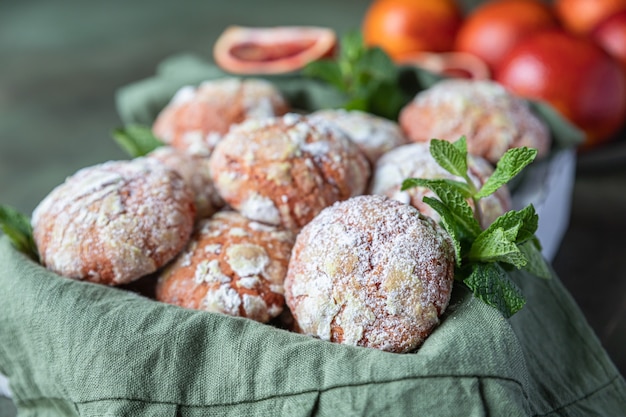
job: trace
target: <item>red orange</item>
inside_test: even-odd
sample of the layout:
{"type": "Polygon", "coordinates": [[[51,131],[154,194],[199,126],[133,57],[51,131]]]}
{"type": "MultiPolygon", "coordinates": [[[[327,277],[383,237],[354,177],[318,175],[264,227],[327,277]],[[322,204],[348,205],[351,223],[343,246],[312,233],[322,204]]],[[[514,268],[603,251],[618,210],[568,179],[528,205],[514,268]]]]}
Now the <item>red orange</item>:
{"type": "Polygon", "coordinates": [[[431,52],[439,52],[451,50],[458,29],[462,20],[462,13],[457,3],[453,0],[375,0],[369,7],[364,18],[362,28],[365,44],[372,46],[379,46],[395,59],[409,53],[426,51],[431,52]]]}
{"type": "Polygon", "coordinates": [[[601,21],[618,11],[626,8],[626,0],[555,0],[554,5],[555,10],[563,25],[567,30],[580,35],[587,35],[601,21]]]}
{"type": "Polygon", "coordinates": [[[491,68],[495,68],[512,47],[530,34],[544,29],[556,27],[557,21],[550,7],[539,0],[492,0],[481,5],[469,14],[459,30],[455,43],[455,49],[459,51],[474,54],[487,63],[491,68]]]}
{"type": "Polygon", "coordinates": [[[517,45],[507,56],[495,73],[495,79],[520,96],[548,101],[557,111],[587,133],[586,146],[594,146],[609,139],[623,124],[626,117],[626,77],[619,64],[594,43],[590,40],[578,37],[561,30],[538,32],[517,45]]]}
{"type": "Polygon", "coordinates": [[[598,24],[591,33],[591,38],[610,54],[620,62],[626,72],[626,9],[612,15],[598,24]]]}

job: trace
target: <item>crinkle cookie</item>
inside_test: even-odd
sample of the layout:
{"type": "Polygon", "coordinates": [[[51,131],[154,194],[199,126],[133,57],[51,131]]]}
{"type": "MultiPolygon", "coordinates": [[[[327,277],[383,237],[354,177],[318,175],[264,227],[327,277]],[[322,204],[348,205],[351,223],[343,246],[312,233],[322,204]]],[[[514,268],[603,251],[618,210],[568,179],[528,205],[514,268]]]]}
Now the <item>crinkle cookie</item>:
{"type": "Polygon", "coordinates": [[[220,209],[225,204],[215,188],[210,173],[209,158],[198,155],[194,155],[170,146],[162,146],[149,153],[146,157],[154,159],[162,163],[169,168],[177,172],[189,186],[193,193],[197,212],[197,218],[205,218],[210,216],[220,209]]]}
{"type": "Polygon", "coordinates": [[[286,302],[303,333],[329,341],[351,345],[370,347],[393,352],[408,352],[418,347],[432,331],[449,302],[453,281],[455,260],[453,247],[446,232],[431,219],[422,215],[413,207],[382,196],[359,196],[330,206],[304,227],[297,237],[293,250],[285,283],[286,302]]]}
{"type": "Polygon", "coordinates": [[[194,154],[208,156],[216,144],[233,124],[239,123],[250,118],[261,118],[281,115],[287,112],[289,106],[279,91],[268,81],[257,79],[224,78],[204,82],[197,87],[187,86],[180,89],[165,108],[159,114],[153,125],[153,133],[166,143],[194,154]]]}
{"type": "Polygon", "coordinates": [[[71,278],[112,285],[124,284],[155,271],[169,261],[184,247],[192,232],[195,214],[194,199],[192,193],[178,174],[162,165],[146,158],[141,158],[130,161],[112,161],[81,169],[49,193],[34,210],[32,220],[34,237],[44,266],[61,275],[71,278]]]}
{"type": "Polygon", "coordinates": [[[303,226],[325,207],[333,203],[364,192],[370,175],[369,162],[357,147],[342,131],[327,123],[314,123],[304,116],[290,113],[282,117],[259,120],[250,120],[234,127],[216,147],[210,159],[210,166],[216,188],[227,203],[246,217],[264,223],[283,226],[296,231],[303,226]]]}
{"type": "MultiPolygon", "coordinates": [[[[435,193],[424,187],[415,187],[401,192],[402,182],[408,178],[447,179],[462,181],[462,178],[452,175],[440,166],[431,155],[429,149],[429,143],[413,143],[396,148],[382,156],[378,161],[371,180],[370,189],[371,194],[383,195],[413,206],[425,215],[431,217],[436,221],[440,220],[439,214],[423,201],[424,196],[436,197],[435,193]]],[[[511,198],[507,187],[503,186],[494,193],[480,200],[480,215],[482,227],[486,228],[498,217],[512,208],[511,198]]],[[[489,162],[479,156],[469,155],[468,162],[468,175],[478,190],[493,173],[493,168],[489,162]]],[[[473,201],[467,200],[472,207],[473,201]]]]}
{"type": "Polygon", "coordinates": [[[311,120],[318,121],[327,121],[335,124],[348,135],[348,136],[361,150],[373,165],[381,155],[390,150],[396,147],[407,143],[407,139],[398,124],[392,121],[366,112],[355,110],[349,111],[342,109],[326,109],[316,111],[310,115],[311,120]]]}
{"type": "Polygon", "coordinates": [[[543,122],[532,113],[526,101],[513,95],[498,83],[487,80],[448,79],[439,82],[429,88],[418,93],[413,100],[402,109],[399,118],[399,123],[411,142],[427,142],[434,138],[455,141],[466,135],[469,152],[482,157],[495,164],[509,148],[526,146],[538,149],[538,157],[546,156],[552,143],[549,131],[543,122]]]}
{"type": "Polygon", "coordinates": [[[284,306],[284,289],[283,284],[294,239],[294,234],[287,230],[255,222],[248,219],[233,211],[222,211],[200,223],[189,244],[173,263],[168,266],[160,276],[156,291],[157,300],[187,308],[217,312],[229,315],[246,317],[261,322],[266,322],[282,313],[284,306]]]}

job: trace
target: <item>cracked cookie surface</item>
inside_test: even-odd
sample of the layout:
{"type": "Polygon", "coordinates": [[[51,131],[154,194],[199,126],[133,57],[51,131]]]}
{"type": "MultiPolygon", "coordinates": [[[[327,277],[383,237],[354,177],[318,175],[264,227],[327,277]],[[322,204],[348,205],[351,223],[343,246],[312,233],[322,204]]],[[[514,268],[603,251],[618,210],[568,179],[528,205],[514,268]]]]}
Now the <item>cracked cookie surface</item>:
{"type": "Polygon", "coordinates": [[[222,211],[199,223],[195,232],[187,247],[162,273],[157,286],[156,297],[160,301],[188,308],[222,313],[228,315],[245,317],[261,322],[266,322],[282,313],[284,305],[284,279],[294,239],[294,233],[279,227],[262,224],[248,219],[233,211],[222,211]]]}
{"type": "Polygon", "coordinates": [[[232,125],[251,118],[262,118],[282,115],[288,111],[288,105],[278,90],[270,82],[260,79],[243,79],[227,77],[220,79],[206,81],[197,86],[187,86],[180,89],[168,104],[159,114],[153,125],[153,133],[166,143],[193,154],[209,156],[215,146],[228,131],[232,125]]]}
{"type": "Polygon", "coordinates": [[[210,166],[216,188],[227,203],[246,217],[264,223],[281,226],[297,231],[324,208],[333,203],[364,193],[370,174],[369,163],[357,146],[341,131],[328,123],[314,123],[304,116],[290,113],[282,117],[250,120],[234,127],[216,147],[210,159],[210,166]]]}
{"type": "Polygon", "coordinates": [[[329,341],[396,352],[408,352],[419,346],[439,322],[439,318],[449,303],[454,273],[454,252],[448,236],[439,225],[422,215],[413,207],[382,196],[359,196],[333,205],[324,210],[299,233],[294,246],[285,283],[286,301],[302,332],[329,341]]]}
{"type": "Polygon", "coordinates": [[[81,169],[49,193],[34,210],[32,220],[34,238],[41,256],[41,263],[51,270],[66,277],[113,285],[125,284],[155,271],[175,256],[185,245],[192,231],[195,214],[194,196],[180,176],[160,163],[143,157],[130,161],[112,161],[81,169]]]}

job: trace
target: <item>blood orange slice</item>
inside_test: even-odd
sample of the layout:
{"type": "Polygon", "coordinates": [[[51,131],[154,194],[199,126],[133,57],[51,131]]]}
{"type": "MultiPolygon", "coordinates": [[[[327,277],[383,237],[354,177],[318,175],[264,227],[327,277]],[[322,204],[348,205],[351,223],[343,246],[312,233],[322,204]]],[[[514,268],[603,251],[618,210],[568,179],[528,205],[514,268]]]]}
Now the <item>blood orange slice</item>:
{"type": "Polygon", "coordinates": [[[446,76],[461,78],[478,79],[491,79],[491,74],[489,68],[483,60],[472,54],[461,52],[443,52],[439,53],[431,52],[416,52],[399,56],[396,61],[400,64],[417,66],[432,72],[446,76]]]}
{"type": "Polygon", "coordinates": [[[328,28],[310,26],[306,27],[287,26],[262,28],[256,27],[230,26],[220,35],[214,46],[213,53],[215,62],[226,71],[238,74],[274,74],[294,71],[303,68],[308,62],[333,54],[337,41],[335,32],[328,28]]]}

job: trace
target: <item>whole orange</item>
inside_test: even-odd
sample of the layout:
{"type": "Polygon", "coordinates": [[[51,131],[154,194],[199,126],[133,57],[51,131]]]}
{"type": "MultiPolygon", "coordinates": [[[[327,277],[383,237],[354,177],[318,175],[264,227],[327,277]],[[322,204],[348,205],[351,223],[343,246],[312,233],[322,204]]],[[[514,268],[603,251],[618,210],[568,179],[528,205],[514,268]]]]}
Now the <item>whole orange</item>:
{"type": "Polygon", "coordinates": [[[409,53],[424,51],[433,52],[451,51],[456,34],[462,20],[462,13],[458,4],[453,0],[375,0],[368,8],[363,20],[362,29],[365,43],[370,46],[378,46],[385,50],[394,60],[409,53]]]}
{"type": "Polygon", "coordinates": [[[565,28],[570,31],[577,34],[586,35],[601,21],[619,10],[626,8],[626,0],[555,0],[554,5],[555,11],[565,28]]]}
{"type": "Polygon", "coordinates": [[[600,22],[593,30],[590,35],[591,39],[601,46],[605,50],[622,64],[623,69],[626,71],[626,9],[614,14],[600,22]]]}
{"type": "Polygon", "coordinates": [[[524,97],[543,100],[549,103],[566,118],[583,130],[586,134],[586,148],[609,140],[622,125],[626,117],[626,77],[617,62],[592,41],[578,37],[563,30],[549,30],[534,34],[514,47],[496,70],[494,78],[514,93],[524,97]]]}
{"type": "Polygon", "coordinates": [[[491,68],[495,68],[512,47],[530,34],[543,29],[556,27],[558,23],[551,8],[539,0],[492,0],[479,6],[469,14],[459,30],[455,43],[455,50],[473,54],[485,61],[491,68]]]}

